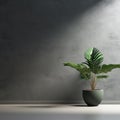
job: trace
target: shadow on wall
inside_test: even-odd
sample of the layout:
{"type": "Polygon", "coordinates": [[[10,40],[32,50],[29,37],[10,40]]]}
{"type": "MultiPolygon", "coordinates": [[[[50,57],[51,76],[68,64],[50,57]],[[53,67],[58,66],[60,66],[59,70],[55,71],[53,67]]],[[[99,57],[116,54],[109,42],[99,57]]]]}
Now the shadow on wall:
{"type": "MultiPolygon", "coordinates": [[[[44,49],[44,47],[49,46],[49,43],[54,43],[54,40],[50,39],[60,28],[61,30],[61,26],[67,26],[71,22],[78,16],[81,16],[86,11],[97,4],[103,0],[46,0],[17,0],[10,1],[6,0],[2,0],[0,5],[0,61],[0,99],[3,100],[12,100],[10,99],[17,100],[26,100],[37,99],[38,95],[43,97],[38,98],[40,100],[45,97],[44,91],[45,89],[43,89],[43,92],[34,94],[33,89],[33,83],[31,83],[36,81],[31,79],[35,77],[34,72],[33,70],[30,75],[28,69],[30,68],[32,71],[32,67],[38,71],[35,72],[39,74],[40,69],[44,70],[42,69],[44,68],[38,68],[39,65],[29,67],[34,58],[34,54],[36,53],[36,50],[43,51],[43,53],[42,54],[49,52],[42,49],[44,49]],[[44,44],[46,45],[41,48],[40,49],[40,45],[46,43],[44,44]],[[32,95],[36,96],[34,97],[34,99],[32,95]],[[26,87],[28,88],[30,89],[26,89],[26,87]]],[[[62,96],[60,97],[66,101],[73,98],[69,98],[79,89],[75,89],[75,91],[71,91],[71,92],[68,96],[68,93],[61,95],[62,96]]],[[[46,88],[46,91],[50,91],[47,88],[46,88]]],[[[50,68],[46,66],[44,66],[48,69],[50,68]]],[[[43,80],[39,80],[39,84],[41,81],[43,80]]],[[[45,99],[49,99],[49,96],[45,99]]],[[[42,88],[46,87],[42,86],[42,88]]]]}
{"type": "MultiPolygon", "coordinates": [[[[1,19],[0,23],[1,27],[0,32],[0,48],[9,51],[21,50],[25,46],[36,47],[36,44],[45,43],[49,44],[47,43],[54,42],[54,41],[49,40],[54,34],[60,30],[63,25],[65,27],[61,29],[63,29],[68,25],[78,16],[80,17],[86,11],[93,7],[97,4],[104,0],[74,0],[74,3],[73,0],[24,0],[12,1],[4,0],[2,1],[1,2],[0,19],[1,19]]],[[[0,53],[2,53],[2,50],[0,50],[0,53]]]]}
{"type": "MultiPolygon", "coordinates": [[[[16,41],[20,43],[22,43],[22,41],[27,42],[29,41],[29,37],[35,38],[33,37],[39,37],[39,41],[40,40],[44,42],[44,41],[46,37],[49,38],[49,37],[54,35],[54,32],[58,31],[61,27],[62,26],[67,26],[71,22],[78,16],[80,17],[86,11],[93,7],[97,4],[103,0],[73,0],[75,1],[71,0],[19,0],[17,1],[13,1],[3,2],[3,6],[5,6],[5,4],[8,4],[7,12],[5,12],[3,13],[7,15],[6,19],[9,19],[6,21],[7,27],[8,32],[6,30],[2,32],[2,36],[3,40],[5,38],[9,39],[13,37],[16,38],[18,35],[20,38],[20,34],[24,34],[23,37],[27,38],[26,40],[22,39],[21,40],[23,41],[16,40],[15,38],[14,43],[16,41]],[[17,36],[15,37],[14,33],[17,33],[17,36]],[[12,28],[12,32],[11,30],[12,28]]],[[[38,39],[34,39],[34,41],[38,40],[38,39]]]]}
{"type": "Polygon", "coordinates": [[[103,0],[73,0],[50,0],[52,1],[46,0],[40,0],[42,1],[37,0],[33,2],[32,10],[32,14],[35,19],[41,23],[40,25],[39,23],[40,36],[42,37],[46,37],[47,34],[51,34],[51,32],[55,32],[57,30],[62,26],[70,25],[68,24],[76,18],[76,17],[81,15],[84,14],[85,11],[89,10],[89,9],[97,4],[103,0]]]}

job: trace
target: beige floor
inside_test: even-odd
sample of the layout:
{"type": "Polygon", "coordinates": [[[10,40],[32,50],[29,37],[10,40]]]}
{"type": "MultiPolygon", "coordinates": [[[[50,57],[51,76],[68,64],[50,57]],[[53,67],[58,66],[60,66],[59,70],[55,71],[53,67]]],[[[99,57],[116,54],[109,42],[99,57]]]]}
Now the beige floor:
{"type": "Polygon", "coordinates": [[[120,114],[120,104],[113,104],[115,105],[105,104],[93,107],[89,107],[85,105],[65,105],[49,104],[3,104],[1,105],[0,106],[0,112],[22,112],[20,113],[24,112],[25,113],[30,112],[35,113],[33,112],[48,113],[72,113],[87,114],[120,114]]]}
{"type": "Polygon", "coordinates": [[[64,105],[46,104],[22,104],[24,105],[18,104],[3,104],[5,105],[0,105],[0,120],[109,120],[120,120],[120,106],[119,104],[111,105],[106,104],[100,105],[96,107],[89,107],[82,105],[64,105]]]}

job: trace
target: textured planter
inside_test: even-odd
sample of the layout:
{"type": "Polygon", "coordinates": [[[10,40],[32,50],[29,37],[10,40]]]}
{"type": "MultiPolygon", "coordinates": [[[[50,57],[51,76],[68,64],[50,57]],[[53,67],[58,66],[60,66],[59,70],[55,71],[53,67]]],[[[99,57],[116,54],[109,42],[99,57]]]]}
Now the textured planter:
{"type": "Polygon", "coordinates": [[[104,92],[102,89],[96,89],[94,90],[83,90],[83,91],[82,95],[85,102],[88,106],[98,106],[101,102],[103,98],[104,92]]]}

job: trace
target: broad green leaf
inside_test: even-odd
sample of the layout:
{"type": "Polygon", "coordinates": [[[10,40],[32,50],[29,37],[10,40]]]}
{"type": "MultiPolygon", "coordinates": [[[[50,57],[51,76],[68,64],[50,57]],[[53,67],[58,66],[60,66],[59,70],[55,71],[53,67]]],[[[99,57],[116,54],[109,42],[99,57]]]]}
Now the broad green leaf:
{"type": "Polygon", "coordinates": [[[78,72],[81,67],[82,70],[82,66],[79,65],[74,63],[66,62],[68,63],[64,63],[64,66],[68,66],[73,68],[77,70],[78,72]]]}
{"type": "Polygon", "coordinates": [[[88,66],[92,72],[96,74],[96,72],[97,74],[99,70],[102,62],[103,62],[103,54],[96,48],[92,48],[88,49],[85,53],[85,57],[86,61],[85,64],[88,65],[88,66]]]}
{"type": "Polygon", "coordinates": [[[90,60],[91,59],[91,55],[93,51],[93,48],[89,48],[84,54],[85,59],[90,60]]]}
{"type": "Polygon", "coordinates": [[[103,64],[99,72],[100,73],[106,73],[110,72],[114,69],[120,68],[120,64],[110,64],[106,65],[108,64],[103,64]]]}
{"type": "Polygon", "coordinates": [[[90,70],[86,65],[81,63],[82,64],[76,64],[68,62],[69,63],[64,63],[64,66],[68,66],[73,68],[80,72],[80,75],[82,79],[90,79],[90,75],[91,71],[90,70]]]}

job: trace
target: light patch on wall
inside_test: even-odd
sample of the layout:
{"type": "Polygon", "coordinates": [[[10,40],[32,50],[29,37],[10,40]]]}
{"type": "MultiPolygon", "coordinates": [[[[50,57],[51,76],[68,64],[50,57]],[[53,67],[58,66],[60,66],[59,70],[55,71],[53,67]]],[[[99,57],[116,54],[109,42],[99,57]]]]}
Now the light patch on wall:
{"type": "MultiPolygon", "coordinates": [[[[104,53],[105,59],[105,63],[119,63],[120,59],[119,58],[118,52],[120,49],[120,44],[119,40],[120,36],[119,34],[120,24],[119,19],[120,19],[119,15],[120,11],[120,1],[118,0],[110,1],[104,0],[100,2],[100,3],[86,11],[81,16],[77,16],[75,19],[65,26],[61,26],[55,34],[53,34],[51,43],[50,41],[48,46],[43,46],[46,47],[42,49],[48,49],[49,53],[49,55],[47,51],[41,58],[41,56],[33,59],[35,59],[35,63],[40,63],[43,57],[43,59],[42,63],[43,69],[46,64],[47,62],[48,66],[48,69],[44,69],[47,71],[45,72],[44,73],[42,68],[41,70],[41,74],[45,74],[45,75],[44,79],[48,79],[46,77],[53,80],[54,81],[52,85],[53,87],[56,80],[54,79],[58,79],[58,81],[62,79],[64,84],[64,82],[68,77],[73,75],[73,80],[76,75],[76,71],[72,70],[69,70],[69,68],[64,68],[63,66],[63,62],[67,61],[71,61],[79,63],[80,62],[84,60],[83,55],[84,51],[89,47],[93,47],[94,46],[98,48],[104,53]],[[49,64],[48,61],[48,57],[49,59],[49,64]]],[[[106,95],[104,99],[106,100],[111,99],[111,100],[114,98],[109,98],[109,95],[114,96],[114,92],[109,94],[110,91],[107,91],[107,88],[109,88],[111,82],[112,81],[109,81],[110,83],[107,83],[108,81],[104,81],[100,82],[100,87],[105,89],[106,91],[106,95]],[[105,85],[104,84],[109,84],[107,85],[103,86],[105,85]]],[[[113,100],[117,100],[120,98],[116,95],[113,100]]],[[[69,85],[72,80],[72,78],[69,82],[69,85]]],[[[114,87],[115,83],[112,82],[114,87]]],[[[116,91],[116,88],[115,90],[113,86],[114,91],[116,91]]],[[[39,56],[40,52],[38,55],[35,56],[39,56]]],[[[118,76],[119,78],[119,73],[118,76]]],[[[69,87],[68,85],[67,88],[69,87]]]]}

